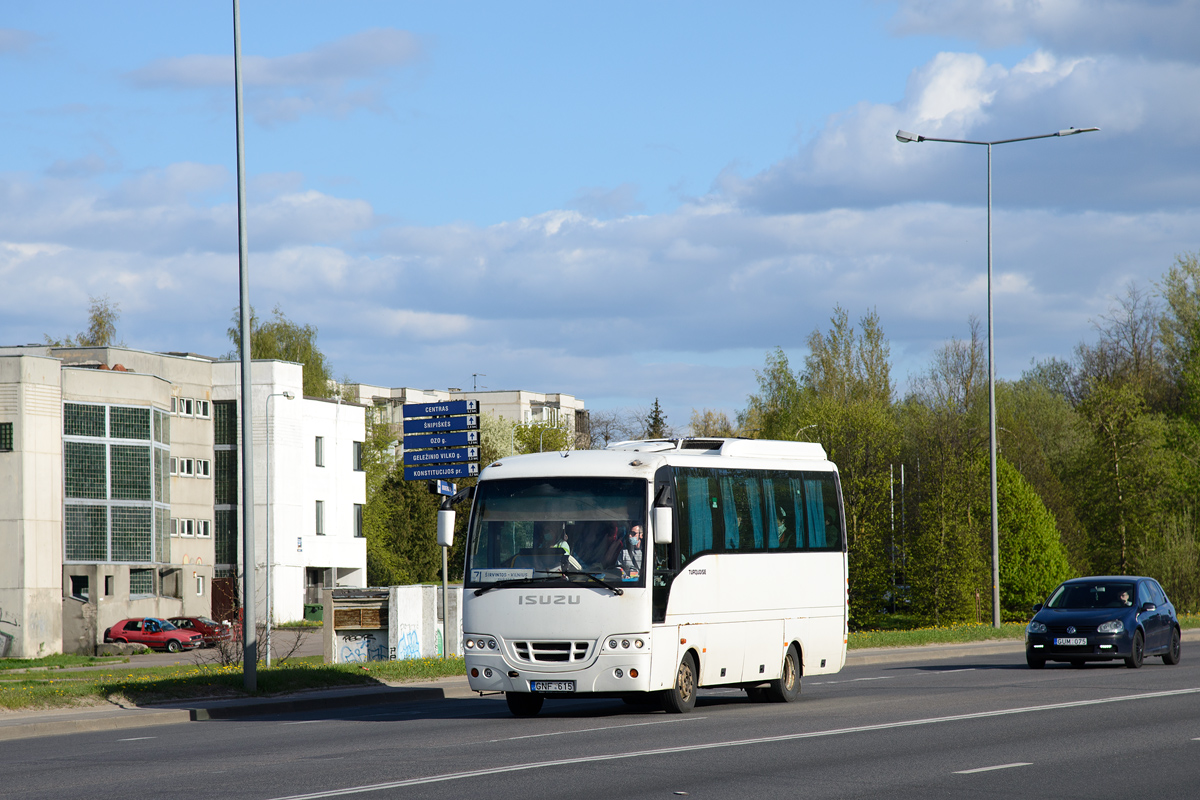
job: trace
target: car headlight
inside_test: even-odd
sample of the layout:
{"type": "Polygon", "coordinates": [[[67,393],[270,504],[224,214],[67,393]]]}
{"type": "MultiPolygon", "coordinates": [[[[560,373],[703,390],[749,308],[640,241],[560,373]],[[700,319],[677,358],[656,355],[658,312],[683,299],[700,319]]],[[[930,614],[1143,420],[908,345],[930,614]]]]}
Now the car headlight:
{"type": "Polygon", "coordinates": [[[1120,619],[1113,619],[1098,626],[1097,631],[1100,633],[1111,633],[1115,634],[1124,632],[1125,628],[1123,621],[1120,619]]]}
{"type": "Polygon", "coordinates": [[[1027,633],[1036,634],[1043,634],[1047,632],[1047,626],[1043,623],[1034,620],[1029,623],[1026,629],[1027,633]]]}

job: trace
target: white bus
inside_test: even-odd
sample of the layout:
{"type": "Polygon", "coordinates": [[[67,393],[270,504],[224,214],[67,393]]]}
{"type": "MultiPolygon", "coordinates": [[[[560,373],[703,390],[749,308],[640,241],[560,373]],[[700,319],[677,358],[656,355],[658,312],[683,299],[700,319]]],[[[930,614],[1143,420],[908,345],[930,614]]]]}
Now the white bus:
{"type": "Polygon", "coordinates": [[[471,689],[482,692],[504,692],[511,712],[518,716],[536,716],[547,697],[618,696],[631,703],[659,701],[669,712],[691,711],[698,687],[739,687],[753,699],[791,702],[799,696],[801,676],[834,673],[844,667],[847,629],[847,555],[838,472],[819,444],[745,439],[683,439],[623,442],[601,451],[567,451],[502,458],[481,471],[468,524],[463,598],[464,653],[471,689]]]}

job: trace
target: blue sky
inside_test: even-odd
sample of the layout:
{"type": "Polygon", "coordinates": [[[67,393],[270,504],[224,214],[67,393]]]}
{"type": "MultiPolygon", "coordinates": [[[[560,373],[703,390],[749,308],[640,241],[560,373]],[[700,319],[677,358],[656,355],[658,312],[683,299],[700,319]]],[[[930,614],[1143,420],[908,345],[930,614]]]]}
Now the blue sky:
{"type": "MultiPolygon", "coordinates": [[[[596,408],[662,403],[678,426],[693,408],[741,409],[768,350],[781,345],[799,367],[806,337],[841,304],[853,318],[875,308],[892,345],[894,377],[901,392],[946,339],[967,336],[969,315],[986,315],[986,162],[983,147],[895,142],[896,128],[946,138],[997,139],[1096,125],[1102,132],[998,147],[993,152],[997,370],[1014,378],[1034,359],[1068,356],[1130,282],[1149,289],[1179,253],[1200,248],[1200,47],[1200,3],[1176,2],[951,0],[847,3],[372,3],[248,2],[242,4],[252,302],[263,313],[278,305],[295,321],[313,324],[337,374],[368,383],[424,387],[470,386],[472,372],[489,388],[569,392],[596,408]]],[[[238,290],[231,8],[228,2],[92,4],[63,2],[14,6],[0,19],[1,121],[6,132],[0,190],[0,344],[26,343],[81,330],[90,296],[107,294],[121,305],[120,334],[131,347],[222,354],[238,290]]]]}

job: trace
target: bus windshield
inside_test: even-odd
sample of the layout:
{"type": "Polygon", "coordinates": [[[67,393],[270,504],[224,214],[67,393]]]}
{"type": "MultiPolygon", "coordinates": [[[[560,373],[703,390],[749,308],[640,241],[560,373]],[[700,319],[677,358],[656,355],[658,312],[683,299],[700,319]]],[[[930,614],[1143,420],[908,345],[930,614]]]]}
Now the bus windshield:
{"type": "Polygon", "coordinates": [[[645,512],[648,490],[645,479],[556,477],[481,481],[477,487],[473,521],[469,536],[465,577],[467,586],[484,587],[500,583],[515,584],[568,581],[585,583],[597,580],[626,587],[645,585],[645,512]]]}

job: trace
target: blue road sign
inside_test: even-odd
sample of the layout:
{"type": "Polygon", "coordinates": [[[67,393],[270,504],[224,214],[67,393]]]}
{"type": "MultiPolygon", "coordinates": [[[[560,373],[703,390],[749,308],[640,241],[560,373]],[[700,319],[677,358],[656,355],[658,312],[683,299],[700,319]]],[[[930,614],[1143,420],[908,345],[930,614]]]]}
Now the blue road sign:
{"type": "Polygon", "coordinates": [[[429,434],[412,434],[404,436],[404,448],[409,449],[422,449],[427,448],[475,446],[479,444],[479,432],[474,430],[447,433],[429,434]]]}
{"type": "Polygon", "coordinates": [[[473,415],[466,416],[437,417],[410,419],[404,419],[404,434],[445,432],[452,431],[477,430],[479,426],[478,417],[473,415]]]}
{"type": "Polygon", "coordinates": [[[402,406],[403,418],[418,417],[443,416],[478,414],[478,400],[458,400],[432,403],[414,404],[406,404],[402,406]]]}
{"type": "Polygon", "coordinates": [[[478,463],[456,464],[410,467],[405,468],[405,480],[451,479],[458,478],[477,477],[479,473],[479,466],[478,463]]]}
{"type": "Polygon", "coordinates": [[[427,464],[439,464],[453,462],[463,462],[470,461],[477,462],[479,458],[479,448],[473,447],[469,448],[459,448],[424,450],[404,450],[404,466],[413,466],[427,464]]]}

